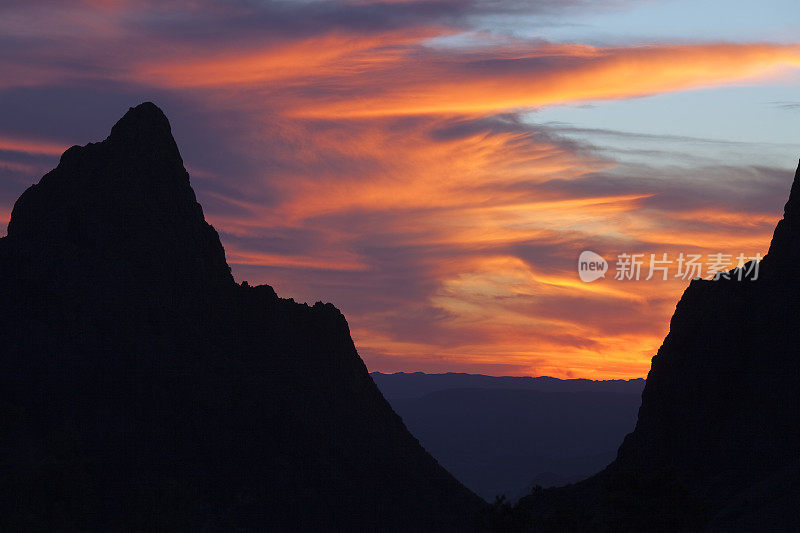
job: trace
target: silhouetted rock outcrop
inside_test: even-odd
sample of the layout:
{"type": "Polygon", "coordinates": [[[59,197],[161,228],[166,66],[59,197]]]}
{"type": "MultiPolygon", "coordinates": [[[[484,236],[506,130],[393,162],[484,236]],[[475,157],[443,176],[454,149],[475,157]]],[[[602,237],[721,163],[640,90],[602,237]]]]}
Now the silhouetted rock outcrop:
{"type": "Polygon", "coordinates": [[[66,150],[58,166],[18,198],[6,235],[0,244],[0,530],[164,530],[462,530],[481,502],[428,456],[382,397],[356,352],[344,316],[331,304],[304,305],[278,298],[271,287],[234,283],[216,231],[204,221],[164,113],[148,102],[132,109],[115,125],[106,141],[66,150]]]}
{"type": "Polygon", "coordinates": [[[517,523],[542,530],[685,531],[794,531],[797,526],[797,510],[800,506],[800,335],[800,172],[798,168],[783,220],[778,223],[769,252],[760,265],[758,279],[739,279],[735,270],[730,279],[693,280],[678,304],[668,334],[653,361],[643,394],[636,428],[620,447],[617,460],[598,476],[571,487],[542,492],[528,498],[515,510],[517,523]]]}

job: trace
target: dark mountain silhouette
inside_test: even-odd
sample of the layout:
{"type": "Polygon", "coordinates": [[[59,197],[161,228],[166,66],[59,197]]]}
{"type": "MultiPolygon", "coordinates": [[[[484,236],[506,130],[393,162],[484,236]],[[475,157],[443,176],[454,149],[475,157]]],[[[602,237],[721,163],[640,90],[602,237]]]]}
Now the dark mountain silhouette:
{"type": "Polygon", "coordinates": [[[545,392],[533,390],[499,389],[451,389],[430,393],[421,398],[389,400],[394,409],[421,443],[447,470],[468,487],[487,500],[503,494],[514,500],[537,478],[544,487],[583,479],[598,472],[614,459],[619,442],[634,427],[641,394],[624,394],[605,392],[545,392]],[[541,475],[551,472],[550,478],[541,475]]]}
{"type": "Polygon", "coordinates": [[[0,528],[4,530],[398,530],[463,530],[482,503],[425,453],[381,395],[355,350],[344,316],[329,303],[309,306],[278,298],[271,287],[234,283],[217,233],[203,218],[164,113],[148,102],[132,109],[115,125],[106,141],[67,149],[56,168],[27,190],[15,204],[6,238],[0,239],[0,528]]]}
{"type": "Polygon", "coordinates": [[[534,390],[542,392],[607,392],[640,395],[645,383],[645,379],[615,380],[561,379],[546,376],[538,377],[516,376],[490,376],[478,374],[454,373],[430,374],[419,372],[408,373],[402,372],[387,374],[372,371],[371,376],[387,399],[420,398],[430,393],[450,389],[478,388],[483,389],[516,389],[534,390]]]}
{"type": "Polygon", "coordinates": [[[539,531],[796,531],[800,496],[800,278],[800,167],[794,180],[783,218],[778,224],[767,256],[760,265],[758,279],[738,280],[735,271],[730,279],[692,281],[678,304],[666,339],[653,359],[634,432],[626,437],[614,462],[600,474],[575,486],[538,492],[522,500],[515,509],[501,506],[488,516],[488,522],[521,529],[533,528],[539,531]]]}

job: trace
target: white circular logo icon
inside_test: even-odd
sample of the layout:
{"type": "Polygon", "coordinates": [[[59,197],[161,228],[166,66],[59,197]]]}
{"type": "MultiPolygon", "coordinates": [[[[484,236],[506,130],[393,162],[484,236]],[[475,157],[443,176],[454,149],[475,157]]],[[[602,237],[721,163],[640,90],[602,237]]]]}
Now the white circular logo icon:
{"type": "Polygon", "coordinates": [[[580,279],[584,282],[591,282],[604,277],[608,269],[608,262],[601,256],[594,252],[586,250],[581,253],[578,260],[578,272],[580,279]]]}

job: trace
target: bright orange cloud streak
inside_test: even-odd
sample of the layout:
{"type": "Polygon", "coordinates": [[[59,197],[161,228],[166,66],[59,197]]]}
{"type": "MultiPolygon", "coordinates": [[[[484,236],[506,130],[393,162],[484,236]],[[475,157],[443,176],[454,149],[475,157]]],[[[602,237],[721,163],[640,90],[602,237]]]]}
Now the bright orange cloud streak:
{"type": "Polygon", "coordinates": [[[58,155],[62,154],[67,147],[63,144],[34,140],[29,140],[0,136],[0,151],[11,151],[31,154],[58,155]]]}
{"type": "Polygon", "coordinates": [[[134,77],[153,83],[174,87],[216,87],[230,85],[264,83],[293,79],[299,80],[337,75],[356,75],[387,64],[396,64],[399,60],[399,50],[385,47],[387,43],[397,46],[415,42],[434,35],[435,31],[415,30],[415,31],[370,37],[361,35],[331,34],[298,41],[277,43],[260,51],[251,51],[220,53],[194,59],[187,56],[176,62],[142,64],[134,71],[134,77]]]}
{"type": "Polygon", "coordinates": [[[599,99],[618,99],[733,82],[767,73],[779,67],[800,67],[800,46],[718,44],[713,45],[653,46],[607,49],[595,48],[588,54],[584,46],[573,56],[582,60],[554,68],[540,68],[535,61],[542,56],[533,51],[527,56],[511,58],[484,58],[486,62],[497,61],[496,67],[476,68],[468,63],[457,63],[444,66],[440,71],[400,77],[392,84],[360,97],[357,101],[342,99],[304,107],[296,111],[297,116],[363,116],[395,114],[452,113],[481,113],[599,99]],[[533,63],[526,67],[525,60],[533,63]]]}
{"type": "Polygon", "coordinates": [[[241,251],[229,246],[226,250],[226,257],[229,263],[241,265],[266,265],[286,267],[298,267],[321,270],[333,270],[362,271],[366,269],[365,265],[359,263],[351,258],[333,258],[323,259],[318,255],[312,258],[301,256],[290,257],[286,255],[241,251]]]}
{"type": "Polygon", "coordinates": [[[417,29],[365,37],[338,33],[275,45],[258,52],[230,52],[202,58],[141,64],[133,74],[136,79],[170,87],[216,87],[259,84],[281,80],[282,88],[292,88],[292,94],[275,94],[287,107],[292,117],[343,117],[456,113],[481,114],[506,110],[588,100],[625,98],[733,82],[762,75],[778,68],[800,66],[800,45],[736,44],[660,45],[606,48],[583,45],[531,45],[521,44],[478,52],[431,49],[423,43],[437,33],[434,29],[417,29]],[[297,89],[317,87],[322,84],[332,90],[305,95],[297,89]]]}
{"type": "MultiPolygon", "coordinates": [[[[330,272],[356,268],[349,291],[364,291],[363,300],[390,298],[389,304],[363,310],[343,305],[357,343],[371,368],[384,371],[407,370],[416,362],[426,369],[509,368],[506,373],[548,374],[559,377],[626,378],[645,375],[650,358],[666,333],[669,317],[687,280],[626,282],[609,279],[591,285],[578,281],[574,266],[578,251],[600,235],[615,247],[604,250],[612,255],[645,247],[651,253],[764,253],[777,214],[742,213],[721,207],[689,210],[642,207],[657,197],[657,191],[574,196],[569,192],[545,194],[535,187],[555,177],[567,181],[614,166],[609,162],[537,134],[499,130],[497,124],[428,117],[407,122],[373,118],[348,123],[348,127],[323,128],[285,132],[293,149],[282,157],[309,171],[283,175],[276,183],[282,202],[258,212],[253,220],[220,221],[221,227],[236,227],[242,236],[257,234],[260,227],[325,228],[325,248],[282,254],[257,254],[227,244],[234,261],[273,267],[307,267],[308,274],[296,282],[272,271],[263,278],[284,294],[303,295],[318,274],[314,265],[326,265],[330,272]],[[419,314],[419,305],[436,314],[435,332],[420,336],[419,325],[394,331],[386,327],[419,314]],[[364,251],[365,246],[397,250],[399,263],[413,269],[410,280],[384,271],[379,252],[364,251]],[[406,283],[433,285],[422,297],[373,293],[406,283]],[[529,246],[553,249],[556,257],[533,254],[524,260],[514,248],[529,246]],[[343,158],[358,163],[342,168],[326,164],[343,158]],[[316,140],[312,151],[300,140],[312,136],[316,140]],[[347,250],[350,256],[331,253],[331,249],[347,250]],[[437,137],[436,131],[458,132],[437,137]]],[[[328,298],[330,286],[320,285],[307,298],[328,298]]]]}

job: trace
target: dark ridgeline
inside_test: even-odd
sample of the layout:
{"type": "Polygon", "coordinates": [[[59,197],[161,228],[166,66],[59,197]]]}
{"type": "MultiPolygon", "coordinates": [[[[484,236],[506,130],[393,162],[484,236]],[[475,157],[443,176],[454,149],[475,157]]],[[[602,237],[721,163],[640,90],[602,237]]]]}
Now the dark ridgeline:
{"type": "Polygon", "coordinates": [[[591,392],[600,392],[641,395],[645,380],[641,378],[625,380],[621,379],[601,380],[579,379],[562,379],[544,376],[539,377],[517,376],[494,376],[460,373],[426,374],[421,372],[384,374],[380,372],[372,372],[370,375],[388,400],[419,398],[434,392],[456,389],[510,389],[560,393],[591,392]]]}
{"type": "Polygon", "coordinates": [[[128,111],[104,142],[67,149],[58,166],[18,198],[6,236],[0,244],[0,530],[165,530],[368,529],[462,531],[482,503],[425,453],[378,391],[353,345],[344,316],[330,304],[303,305],[277,297],[272,287],[235,284],[216,231],[203,218],[164,113],[148,102],[128,111]]]}
{"type": "Polygon", "coordinates": [[[539,531],[797,531],[800,498],[800,167],[796,175],[783,219],[778,224],[767,256],[761,264],[758,280],[693,280],[675,309],[668,334],[653,361],[643,394],[636,429],[625,439],[613,464],[592,479],[566,488],[541,491],[525,499],[513,510],[498,508],[487,520],[509,520],[521,529],[535,528],[539,531]]]}

